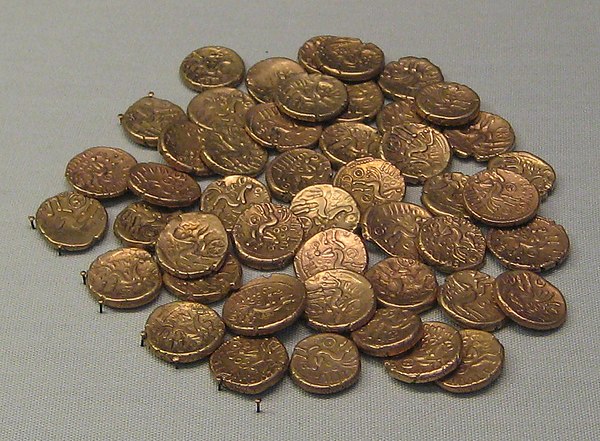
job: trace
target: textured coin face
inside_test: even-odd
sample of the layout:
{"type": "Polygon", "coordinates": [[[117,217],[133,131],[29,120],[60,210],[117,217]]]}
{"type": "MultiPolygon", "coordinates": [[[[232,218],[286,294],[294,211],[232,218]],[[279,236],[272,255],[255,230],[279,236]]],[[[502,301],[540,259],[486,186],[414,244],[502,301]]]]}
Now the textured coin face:
{"type": "Polygon", "coordinates": [[[226,231],[218,217],[212,214],[196,212],[182,214],[170,220],[157,239],[156,248],[156,256],[159,263],[164,270],[177,277],[185,279],[197,278],[217,270],[223,263],[227,254],[229,242],[226,231]]]}
{"type": "Polygon", "coordinates": [[[150,250],[154,248],[158,236],[171,218],[180,214],[181,212],[154,206],[146,202],[138,201],[130,204],[118,214],[114,222],[113,229],[115,235],[125,246],[144,248],[150,250]]]}
{"type": "Polygon", "coordinates": [[[319,64],[319,70],[325,73],[346,81],[366,81],[375,78],[383,70],[384,64],[384,53],[379,47],[372,43],[363,43],[360,39],[345,37],[332,37],[325,40],[318,46],[316,51],[319,64]]]}
{"type": "Polygon", "coordinates": [[[138,248],[120,248],[103,254],[96,258],[87,272],[87,285],[92,295],[95,299],[112,308],[123,309],[137,308],[152,301],[159,295],[162,284],[161,274],[158,266],[149,252],[138,248]]]}
{"type": "Polygon", "coordinates": [[[236,336],[226,341],[210,356],[210,368],[214,377],[230,390],[246,394],[258,394],[263,392],[278,383],[286,373],[289,360],[286,349],[276,337],[256,338],[251,338],[236,336]]]}
{"type": "Polygon", "coordinates": [[[422,204],[432,213],[437,216],[452,216],[460,218],[470,218],[470,217],[464,205],[463,190],[469,176],[459,172],[453,172],[451,173],[443,173],[433,176],[425,181],[422,192],[421,199],[422,204]]]}
{"type": "Polygon", "coordinates": [[[303,313],[306,303],[306,291],[302,282],[295,277],[284,274],[273,274],[268,277],[257,278],[242,286],[239,290],[228,297],[223,306],[223,319],[231,331],[237,334],[249,336],[259,336],[273,334],[293,324],[303,313]]]}
{"type": "Polygon", "coordinates": [[[378,80],[380,86],[386,95],[392,99],[405,98],[414,98],[417,92],[422,88],[428,85],[440,82],[444,80],[441,70],[426,58],[421,58],[409,56],[389,63],[385,66],[378,80]]]}
{"type": "Polygon", "coordinates": [[[348,106],[346,110],[337,117],[337,121],[352,122],[364,122],[372,120],[381,110],[384,103],[384,97],[382,92],[378,85],[373,81],[360,82],[362,83],[347,84],[346,86],[348,97],[348,106]]]}
{"type": "Polygon", "coordinates": [[[215,129],[234,124],[234,125],[243,126],[246,111],[256,103],[250,96],[239,90],[229,87],[218,87],[218,88],[206,90],[193,98],[188,105],[187,112],[190,120],[204,128],[211,129],[215,129]]]}
{"type": "Polygon", "coordinates": [[[177,170],[199,176],[208,176],[212,174],[211,170],[205,165],[201,158],[200,152],[204,145],[207,130],[186,119],[182,119],[175,122],[166,127],[159,137],[158,150],[167,164],[177,170]]]}
{"type": "Polygon", "coordinates": [[[465,207],[472,217],[488,225],[498,227],[508,227],[523,224],[534,217],[539,207],[539,195],[536,189],[530,182],[520,175],[504,169],[483,170],[468,178],[463,191],[463,196],[465,207]]]}
{"type": "Polygon", "coordinates": [[[384,307],[392,307],[420,313],[430,308],[435,304],[438,291],[438,285],[434,270],[421,262],[413,259],[392,257],[383,260],[368,269],[365,275],[372,285],[379,304],[384,307]]]}
{"type": "Polygon", "coordinates": [[[183,61],[180,67],[180,76],[185,85],[191,89],[200,92],[209,89],[226,86],[234,87],[241,83],[244,76],[245,68],[244,62],[236,52],[228,48],[217,46],[210,46],[200,48],[190,53],[183,61]]]}
{"type": "Polygon", "coordinates": [[[434,124],[451,127],[464,125],[474,120],[479,115],[480,101],[479,96],[471,89],[464,85],[451,82],[439,82],[424,87],[419,90],[415,97],[416,109],[420,116],[434,124]]]}
{"type": "Polygon", "coordinates": [[[35,216],[37,228],[45,239],[55,248],[62,250],[74,251],[87,249],[99,240],[106,230],[108,222],[108,215],[101,203],[94,199],[87,197],[75,192],[64,192],[47,199],[40,205],[35,216]]]}
{"type": "Polygon", "coordinates": [[[201,193],[200,188],[196,181],[188,175],[163,164],[150,163],[140,163],[131,168],[128,183],[129,189],[140,198],[152,204],[167,207],[184,207],[189,206],[196,202],[200,197],[201,193]]]}
{"type": "Polygon", "coordinates": [[[300,48],[298,52],[298,63],[303,66],[306,71],[310,73],[320,73],[319,67],[321,67],[317,57],[317,49],[323,42],[333,37],[329,35],[324,35],[322,36],[315,36],[306,41],[300,48]]]}
{"type": "Polygon", "coordinates": [[[249,93],[255,100],[261,103],[274,101],[275,94],[280,82],[296,74],[305,73],[304,68],[293,60],[282,57],[273,57],[258,62],[249,69],[246,78],[246,86],[249,93]]]}
{"type": "Polygon", "coordinates": [[[355,159],[366,157],[375,157],[379,156],[379,146],[381,138],[377,130],[363,123],[351,122],[339,122],[331,125],[324,129],[319,142],[319,146],[324,155],[329,159],[334,167],[338,168],[355,159]]]}
{"type": "Polygon", "coordinates": [[[158,306],[147,319],[144,330],[147,345],[155,355],[166,361],[174,363],[188,363],[196,361],[208,356],[218,348],[223,340],[225,332],[225,326],[216,312],[209,307],[195,302],[177,301],[158,306]]]}
{"type": "Polygon", "coordinates": [[[376,306],[374,291],[369,281],[361,275],[345,269],[333,269],[323,271],[309,278],[305,282],[307,297],[307,303],[305,312],[308,324],[316,330],[327,332],[345,332],[352,331],[361,327],[369,321],[375,312],[376,306]]]}
{"type": "Polygon", "coordinates": [[[452,274],[447,277],[445,282],[440,288],[438,296],[438,302],[446,313],[454,320],[464,327],[480,329],[491,331],[498,329],[504,324],[506,317],[495,301],[495,279],[487,274],[472,270],[464,270],[452,274]]]}
{"type": "Polygon", "coordinates": [[[543,278],[535,273],[523,270],[506,271],[496,278],[496,293],[498,305],[511,320],[524,327],[537,330],[548,330],[560,327],[566,321],[566,305],[563,295],[558,289],[543,278]]]}
{"type": "Polygon", "coordinates": [[[414,101],[407,98],[400,98],[386,105],[385,105],[377,115],[376,120],[377,127],[382,133],[390,130],[394,127],[399,125],[402,126],[408,123],[423,124],[423,119],[418,115],[414,101]]]}
{"type": "Polygon", "coordinates": [[[460,362],[461,340],[459,332],[449,325],[439,322],[425,322],[424,327],[424,335],[414,348],[406,354],[385,361],[384,365],[389,375],[398,380],[408,383],[424,383],[439,380],[454,371],[460,362]]]}

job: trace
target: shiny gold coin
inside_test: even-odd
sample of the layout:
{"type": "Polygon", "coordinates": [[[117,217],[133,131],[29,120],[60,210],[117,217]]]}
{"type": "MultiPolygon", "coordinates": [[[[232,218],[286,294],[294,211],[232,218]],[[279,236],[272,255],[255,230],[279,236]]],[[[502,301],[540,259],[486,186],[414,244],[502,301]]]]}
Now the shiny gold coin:
{"type": "Polygon", "coordinates": [[[237,291],[227,298],[223,306],[223,318],[228,328],[234,333],[247,336],[260,336],[273,334],[286,328],[295,322],[303,314],[306,303],[306,291],[302,282],[295,277],[284,274],[271,274],[270,276],[257,278],[244,285],[237,291]]]}
{"type": "Polygon", "coordinates": [[[275,98],[275,94],[280,82],[296,74],[305,73],[304,68],[293,60],[283,57],[275,57],[262,60],[251,67],[248,71],[245,82],[248,92],[258,103],[273,102],[275,98]]]}
{"type": "Polygon", "coordinates": [[[177,277],[185,279],[197,278],[215,271],[223,264],[227,254],[229,243],[227,234],[223,225],[217,216],[210,214],[195,212],[182,214],[170,220],[159,236],[156,243],[156,256],[160,265],[164,270],[177,277]]]}
{"type": "Polygon", "coordinates": [[[360,355],[354,343],[346,337],[331,333],[322,333],[310,336],[300,341],[296,346],[292,355],[290,365],[290,375],[295,384],[307,392],[318,394],[333,394],[348,388],[358,381],[361,368],[360,355]]]}
{"type": "Polygon", "coordinates": [[[306,41],[300,48],[298,52],[298,61],[308,73],[320,73],[320,63],[317,57],[317,50],[320,45],[333,36],[327,35],[313,37],[306,41]]]}
{"type": "Polygon", "coordinates": [[[128,186],[133,193],[142,199],[152,204],[165,207],[185,207],[193,204],[201,197],[201,191],[199,185],[193,178],[186,174],[163,164],[148,162],[150,163],[140,163],[131,168],[129,177],[128,186]]]}
{"type": "Polygon", "coordinates": [[[186,119],[182,119],[171,124],[164,129],[160,136],[158,146],[158,150],[167,164],[177,170],[199,176],[208,176],[212,174],[211,170],[205,165],[201,158],[200,153],[204,145],[205,139],[205,129],[186,119]]]}
{"type": "Polygon", "coordinates": [[[161,274],[158,266],[149,252],[138,248],[119,248],[102,254],[95,259],[87,272],[86,284],[93,297],[107,306],[116,309],[128,309],[140,307],[151,302],[159,295],[162,284],[161,274]]]}
{"type": "Polygon", "coordinates": [[[130,169],[138,163],[133,156],[121,149],[110,147],[94,147],[81,152],[70,160],[66,168],[65,176],[70,185],[78,192],[86,196],[99,199],[112,198],[124,194],[127,190],[127,182],[130,169]]]}
{"type": "Polygon", "coordinates": [[[211,356],[209,364],[213,376],[228,389],[245,394],[260,394],[281,381],[287,370],[289,359],[286,349],[276,337],[256,338],[251,338],[236,336],[224,342],[211,356]]]}
{"type": "Polygon", "coordinates": [[[334,168],[338,168],[355,159],[366,157],[378,157],[381,138],[377,130],[363,123],[351,122],[338,122],[329,126],[324,129],[319,141],[319,147],[323,153],[331,162],[334,168]]]}
{"type": "Polygon", "coordinates": [[[539,207],[539,194],[535,187],[526,179],[520,175],[504,169],[492,169],[479,172],[469,177],[463,191],[463,196],[465,207],[472,217],[488,225],[498,227],[509,227],[523,224],[535,216],[539,207]]]}
{"type": "Polygon", "coordinates": [[[152,250],[160,233],[169,221],[175,216],[181,214],[181,212],[154,206],[144,201],[138,201],[130,204],[118,214],[114,222],[113,229],[115,235],[125,246],[132,247],[137,247],[152,250]]]}
{"type": "Polygon", "coordinates": [[[250,206],[239,216],[232,231],[233,240],[239,257],[242,262],[250,267],[263,270],[283,268],[291,262],[303,242],[303,229],[299,219],[295,216],[289,208],[285,206],[267,202],[250,206]]]}
{"type": "Polygon", "coordinates": [[[414,98],[419,90],[428,85],[440,82],[445,80],[439,67],[426,58],[420,58],[411,56],[407,56],[386,64],[378,80],[379,85],[387,96],[392,99],[414,98]]]}
{"type": "Polygon", "coordinates": [[[36,213],[35,220],[37,228],[45,239],[49,242],[51,246],[59,250],[75,251],[87,249],[97,242],[105,233],[108,223],[108,215],[101,203],[96,200],[75,192],[64,192],[47,199],[41,204],[36,213]]]}
{"type": "Polygon", "coordinates": [[[161,359],[173,363],[191,363],[207,357],[221,345],[225,334],[225,326],[217,313],[209,307],[195,302],[175,301],[157,307],[149,316],[144,327],[145,341],[152,352],[161,359]]]}
{"type": "Polygon", "coordinates": [[[453,172],[451,173],[443,173],[433,176],[425,181],[422,191],[421,200],[422,204],[432,213],[437,216],[452,216],[460,218],[471,218],[464,205],[463,190],[469,176],[459,172],[453,172]]]}
{"type": "Polygon", "coordinates": [[[502,370],[504,361],[504,349],[501,343],[491,334],[480,330],[467,329],[459,331],[462,343],[461,352],[461,361],[457,369],[449,375],[436,382],[441,388],[449,392],[458,393],[468,393],[480,390],[488,386],[498,378],[502,370]]]}
{"type": "Polygon", "coordinates": [[[379,304],[384,307],[390,307],[412,311],[416,313],[420,313],[434,306],[436,301],[436,297],[439,289],[435,274],[432,268],[417,260],[397,257],[390,257],[379,262],[367,270],[365,276],[372,285],[379,304]]]}
{"type": "Polygon", "coordinates": [[[478,95],[471,89],[464,85],[452,82],[439,82],[420,88],[415,97],[416,108],[419,115],[428,121],[441,126],[450,127],[460,126],[468,123],[472,121],[478,116],[480,107],[480,100],[478,95]]]}
{"type": "Polygon", "coordinates": [[[399,125],[402,126],[408,123],[420,124],[424,124],[424,120],[418,115],[414,101],[407,98],[400,98],[384,106],[381,111],[377,114],[376,121],[378,129],[382,132],[386,132],[399,125]]]}
{"type": "Polygon", "coordinates": [[[233,125],[243,126],[246,111],[256,103],[250,96],[239,90],[229,87],[219,87],[207,90],[195,96],[188,105],[187,112],[190,120],[202,127],[208,129],[215,129],[233,125]]]}
{"type": "Polygon", "coordinates": [[[330,332],[348,332],[360,328],[370,320],[376,309],[375,294],[369,281],[361,275],[345,269],[333,269],[323,271],[305,280],[307,296],[307,301],[305,313],[308,325],[319,331],[330,332]]]}
{"type": "Polygon", "coordinates": [[[377,310],[372,319],[364,326],[359,329],[352,332],[352,339],[359,349],[367,354],[377,357],[385,357],[396,356],[409,350],[415,346],[423,336],[424,330],[420,317],[412,312],[394,308],[383,308],[377,310]]]}
{"type": "Polygon", "coordinates": [[[372,121],[382,108],[384,103],[384,97],[382,92],[378,85],[373,81],[348,84],[346,86],[348,97],[348,106],[346,110],[337,117],[337,121],[350,122],[363,122],[372,121]]]}
{"type": "Polygon", "coordinates": [[[384,67],[384,53],[379,47],[372,43],[363,43],[360,39],[347,37],[332,37],[325,40],[317,47],[316,52],[320,70],[325,73],[336,77],[345,81],[366,81],[377,77],[384,67]]]}
{"type": "Polygon", "coordinates": [[[502,327],[506,321],[506,317],[495,301],[495,279],[487,274],[473,270],[463,270],[452,274],[447,277],[444,284],[440,288],[438,296],[438,302],[446,313],[455,321],[464,327],[493,331],[502,327]]]}
{"type": "Polygon", "coordinates": [[[180,76],[185,85],[191,89],[200,92],[209,89],[226,86],[234,87],[240,84],[244,76],[245,68],[244,62],[236,52],[229,48],[217,46],[210,46],[197,49],[189,54],[182,62],[180,68],[180,76]]]}
{"type": "Polygon", "coordinates": [[[408,383],[423,383],[436,381],[446,376],[455,370],[459,364],[462,344],[459,332],[451,326],[440,322],[425,322],[424,327],[424,336],[411,351],[398,357],[386,360],[384,364],[389,375],[398,380],[408,383]]]}

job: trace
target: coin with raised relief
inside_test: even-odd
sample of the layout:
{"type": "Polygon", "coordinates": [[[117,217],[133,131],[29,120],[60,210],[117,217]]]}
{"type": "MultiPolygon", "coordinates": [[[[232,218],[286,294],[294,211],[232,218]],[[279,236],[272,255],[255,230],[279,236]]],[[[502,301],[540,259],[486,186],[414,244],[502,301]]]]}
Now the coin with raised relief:
{"type": "Polygon", "coordinates": [[[372,43],[363,43],[360,39],[347,37],[332,37],[325,40],[317,47],[316,52],[320,70],[325,73],[336,77],[345,81],[366,81],[377,77],[384,67],[384,53],[379,47],[372,43]]]}
{"type": "Polygon", "coordinates": [[[313,37],[306,41],[300,48],[298,52],[298,61],[308,73],[320,73],[320,63],[317,57],[317,50],[320,45],[333,36],[327,35],[322,35],[313,37]]]}
{"type": "Polygon", "coordinates": [[[305,73],[304,68],[296,62],[290,59],[283,57],[275,57],[262,60],[255,64],[248,70],[245,81],[248,92],[258,103],[274,102],[275,94],[280,82],[296,74],[305,73]]]}
{"type": "Polygon", "coordinates": [[[346,110],[337,117],[337,121],[352,122],[365,122],[373,120],[382,108],[384,101],[384,97],[382,92],[378,85],[373,80],[359,83],[346,84],[348,99],[348,106],[346,110]]]}
{"type": "Polygon", "coordinates": [[[378,157],[381,138],[376,129],[365,124],[356,122],[338,122],[329,126],[324,129],[319,141],[319,147],[323,153],[331,162],[334,168],[338,168],[356,159],[366,157],[378,157]]]}
{"type": "Polygon", "coordinates": [[[186,86],[195,91],[201,92],[207,89],[226,86],[235,87],[241,83],[245,72],[245,66],[243,61],[239,55],[231,49],[219,46],[207,46],[195,50],[188,55],[182,62],[180,68],[180,75],[183,82],[186,86]]]}
{"type": "Polygon", "coordinates": [[[443,81],[444,78],[439,67],[426,58],[422,58],[411,56],[407,56],[386,64],[378,80],[379,85],[387,96],[391,99],[414,98],[417,92],[422,88],[428,85],[443,81]]]}
{"type": "Polygon", "coordinates": [[[207,90],[195,96],[188,105],[187,112],[190,120],[202,127],[208,129],[215,129],[233,125],[243,126],[246,111],[254,105],[255,101],[247,94],[237,89],[229,87],[220,87],[207,90]]]}
{"type": "Polygon", "coordinates": [[[415,97],[416,108],[419,115],[428,121],[439,126],[451,127],[460,126],[471,122],[478,116],[480,107],[480,98],[473,90],[466,86],[458,83],[450,82],[439,82],[420,88],[415,97]]]}
{"type": "Polygon", "coordinates": [[[171,124],[164,129],[160,136],[158,146],[158,150],[167,164],[177,170],[199,176],[208,176],[213,173],[204,163],[201,158],[200,152],[204,145],[206,137],[206,130],[194,123],[186,119],[181,119],[171,124]]]}
{"type": "Polygon", "coordinates": [[[418,115],[414,101],[407,98],[399,98],[394,101],[385,105],[377,115],[376,120],[376,125],[381,132],[386,132],[399,125],[402,126],[408,123],[420,124],[424,124],[424,120],[418,115]]]}
{"type": "Polygon", "coordinates": [[[426,180],[423,186],[421,198],[422,204],[432,213],[437,216],[452,216],[460,218],[471,218],[464,205],[463,190],[469,176],[459,172],[452,172],[450,173],[443,173],[433,176],[426,180]]]}
{"type": "Polygon", "coordinates": [[[155,206],[143,201],[138,201],[130,204],[117,215],[113,225],[113,230],[115,235],[125,246],[142,248],[150,250],[154,249],[155,244],[158,236],[172,217],[179,215],[182,212],[155,206]]]}

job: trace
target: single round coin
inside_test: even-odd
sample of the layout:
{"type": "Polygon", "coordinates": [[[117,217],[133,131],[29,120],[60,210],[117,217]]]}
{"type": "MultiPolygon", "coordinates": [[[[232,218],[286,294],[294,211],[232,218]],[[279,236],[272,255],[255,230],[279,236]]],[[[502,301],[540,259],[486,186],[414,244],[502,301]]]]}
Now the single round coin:
{"type": "Polygon", "coordinates": [[[424,120],[418,115],[414,101],[414,100],[406,98],[400,98],[384,106],[381,111],[377,114],[376,121],[376,125],[381,132],[385,132],[390,130],[394,127],[399,125],[401,126],[408,123],[423,124],[424,120]]]}
{"type": "Polygon", "coordinates": [[[425,181],[422,191],[421,200],[422,204],[433,214],[437,216],[452,216],[460,218],[471,218],[464,205],[463,190],[469,176],[459,172],[452,172],[450,173],[442,173],[431,177],[425,181]]]}
{"type": "Polygon", "coordinates": [[[155,206],[143,201],[138,201],[130,204],[118,214],[114,222],[113,229],[115,235],[125,246],[142,248],[150,250],[154,249],[155,244],[159,234],[164,228],[171,218],[180,214],[182,212],[155,206]]]}
{"type": "Polygon", "coordinates": [[[415,97],[416,108],[419,115],[431,123],[447,127],[461,126],[472,121],[478,116],[480,107],[480,98],[473,90],[464,85],[452,82],[439,82],[420,88],[415,97]]]}
{"type": "Polygon", "coordinates": [[[202,127],[208,129],[215,129],[233,125],[243,126],[246,111],[255,104],[254,100],[248,95],[237,89],[229,87],[220,87],[207,90],[195,96],[188,105],[187,112],[190,120],[202,127]]]}
{"type": "Polygon", "coordinates": [[[251,67],[248,71],[245,82],[248,92],[258,103],[274,102],[275,94],[280,82],[296,74],[305,73],[304,68],[296,62],[290,59],[283,57],[275,57],[262,60],[251,67]]]}
{"type": "Polygon", "coordinates": [[[425,86],[443,81],[444,77],[439,67],[426,58],[422,58],[411,56],[407,56],[386,64],[378,80],[379,85],[387,96],[392,99],[396,99],[409,98],[413,99],[418,91],[425,86]]]}
{"type": "Polygon", "coordinates": [[[329,35],[322,35],[313,37],[306,41],[300,48],[298,52],[298,63],[303,66],[306,71],[310,73],[320,73],[320,63],[317,56],[317,49],[323,42],[333,37],[329,35]]]}
{"type": "Polygon", "coordinates": [[[183,82],[187,87],[195,91],[201,92],[207,89],[226,86],[235,87],[241,83],[245,72],[245,66],[243,61],[239,55],[231,49],[219,46],[207,46],[195,50],[188,55],[182,62],[180,66],[180,75],[183,82]]]}
{"type": "Polygon", "coordinates": [[[212,174],[211,170],[205,165],[201,158],[200,152],[204,146],[205,138],[205,129],[186,119],[182,119],[172,123],[161,132],[158,145],[158,150],[167,164],[177,170],[199,176],[208,176],[212,174]]]}
{"type": "Polygon", "coordinates": [[[356,122],[338,122],[329,126],[324,129],[319,141],[319,147],[323,153],[331,162],[334,168],[338,168],[355,159],[366,157],[378,157],[381,137],[376,129],[365,124],[356,122]]]}
{"type": "Polygon", "coordinates": [[[360,82],[362,83],[346,84],[348,99],[348,108],[337,117],[337,121],[352,122],[365,122],[370,121],[375,118],[382,108],[384,103],[384,97],[382,92],[378,85],[373,81],[360,82]]]}
{"type": "Polygon", "coordinates": [[[372,43],[363,43],[360,39],[347,37],[332,37],[325,40],[317,47],[316,52],[319,64],[319,70],[325,73],[336,77],[345,81],[366,81],[377,77],[384,67],[384,53],[379,47],[372,43]]]}

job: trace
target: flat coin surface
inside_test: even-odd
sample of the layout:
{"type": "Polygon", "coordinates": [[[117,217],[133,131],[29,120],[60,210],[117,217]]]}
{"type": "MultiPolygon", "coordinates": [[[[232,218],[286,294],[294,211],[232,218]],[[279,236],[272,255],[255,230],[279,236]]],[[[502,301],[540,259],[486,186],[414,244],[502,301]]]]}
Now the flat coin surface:
{"type": "Polygon", "coordinates": [[[366,81],[375,78],[383,70],[384,64],[384,53],[379,47],[372,43],[363,43],[360,39],[345,37],[332,37],[325,40],[317,47],[316,51],[320,70],[325,73],[346,81],[366,81]]]}
{"type": "Polygon", "coordinates": [[[352,332],[352,339],[359,349],[367,354],[377,357],[385,357],[396,356],[409,350],[417,344],[424,334],[424,330],[420,317],[412,312],[394,308],[383,308],[377,310],[372,319],[364,326],[352,332]]]}
{"type": "Polygon", "coordinates": [[[137,248],[121,248],[104,253],[96,258],[87,272],[87,285],[90,292],[95,299],[112,308],[121,309],[137,308],[152,301],[159,295],[162,284],[160,271],[151,254],[145,250],[137,248]]]}
{"type": "Polygon", "coordinates": [[[451,173],[442,173],[431,177],[425,181],[422,191],[421,200],[422,204],[432,213],[437,216],[452,216],[460,218],[471,218],[464,205],[463,190],[469,176],[459,172],[453,172],[451,173]]]}
{"type": "Polygon", "coordinates": [[[61,250],[74,251],[87,249],[95,243],[103,236],[108,224],[108,215],[101,203],[96,200],[74,192],[64,192],[44,200],[37,211],[35,218],[37,228],[45,239],[55,248],[61,250]]]}
{"type": "Polygon", "coordinates": [[[193,204],[201,197],[201,191],[199,186],[195,180],[185,173],[176,170],[166,165],[157,163],[147,162],[149,163],[140,163],[131,168],[128,183],[128,187],[135,195],[148,202],[155,205],[174,208],[177,207],[185,207],[193,204]]]}
{"type": "Polygon", "coordinates": [[[317,57],[317,49],[323,42],[333,37],[329,35],[322,35],[313,37],[306,41],[300,48],[298,52],[298,63],[303,66],[306,71],[310,73],[320,73],[320,63],[317,57]]]}
{"type": "Polygon", "coordinates": [[[378,157],[381,138],[377,130],[363,123],[351,122],[337,122],[324,129],[319,141],[319,147],[323,153],[331,162],[334,167],[339,168],[351,161],[359,158],[368,157],[378,157]]]}
{"type": "Polygon", "coordinates": [[[347,84],[346,86],[348,97],[348,106],[346,110],[337,117],[337,121],[352,122],[364,122],[373,120],[381,109],[384,103],[384,97],[382,92],[378,85],[373,81],[360,82],[362,83],[347,84]]]}
{"type": "Polygon", "coordinates": [[[378,80],[379,85],[387,96],[392,99],[403,98],[414,98],[417,92],[422,88],[428,85],[443,81],[444,78],[440,69],[428,59],[411,56],[407,56],[386,64],[378,80]]]}
{"type": "Polygon", "coordinates": [[[307,392],[318,394],[333,394],[348,388],[358,381],[361,368],[360,355],[356,346],[352,341],[341,335],[329,333],[322,333],[307,337],[299,342],[294,349],[290,364],[290,375],[295,384],[307,392]]]}
{"type": "Polygon", "coordinates": [[[306,73],[304,69],[301,65],[290,59],[283,57],[274,57],[261,60],[249,69],[245,80],[248,93],[257,101],[261,103],[274,101],[276,91],[280,82],[293,75],[301,73],[306,73]]]}
{"type": "Polygon", "coordinates": [[[199,176],[208,176],[212,174],[211,170],[205,165],[201,158],[200,152],[204,146],[205,138],[205,129],[190,121],[185,119],[181,119],[171,124],[164,129],[160,136],[158,146],[158,150],[167,164],[177,170],[199,176]]]}
{"type": "Polygon", "coordinates": [[[523,224],[535,216],[540,204],[538,191],[529,181],[520,175],[504,169],[492,169],[479,172],[469,177],[463,191],[463,196],[465,207],[472,217],[488,225],[498,227],[508,227],[523,224]]]}
{"type": "Polygon", "coordinates": [[[223,319],[232,333],[248,336],[260,336],[273,334],[293,324],[303,313],[306,303],[306,291],[302,282],[295,277],[284,274],[273,274],[267,277],[260,277],[252,280],[228,297],[223,306],[223,319]]]}
{"type": "Polygon", "coordinates": [[[81,152],[70,160],[66,168],[65,176],[70,185],[78,192],[86,196],[101,199],[117,197],[127,192],[127,182],[130,170],[137,162],[133,156],[121,149],[110,147],[94,147],[81,152]]]}
{"type": "Polygon", "coordinates": [[[207,90],[195,96],[188,105],[187,112],[190,120],[202,127],[208,129],[215,129],[234,124],[243,127],[245,114],[247,110],[255,104],[254,100],[248,95],[237,89],[229,87],[220,87],[207,90]]]}
{"type": "Polygon", "coordinates": [[[246,394],[258,394],[263,392],[278,383],[286,373],[289,361],[287,351],[281,342],[276,337],[256,338],[251,338],[236,336],[224,342],[211,356],[209,364],[213,376],[227,388],[233,391],[246,394]]]}
{"type": "Polygon", "coordinates": [[[556,287],[537,274],[529,271],[521,270],[515,270],[502,273],[496,279],[496,299],[501,309],[511,320],[524,327],[537,330],[548,330],[558,328],[565,322],[567,310],[563,295],[556,287]]]}
{"type": "Polygon", "coordinates": [[[425,322],[424,327],[424,336],[411,351],[398,357],[386,360],[384,364],[389,375],[398,380],[408,383],[423,383],[436,381],[446,376],[456,369],[460,362],[461,340],[459,332],[449,325],[439,322],[425,322]]]}
{"type": "Polygon", "coordinates": [[[408,123],[423,124],[424,120],[418,115],[414,101],[407,98],[400,98],[384,106],[381,111],[377,114],[376,121],[377,127],[382,133],[390,130],[394,127],[399,125],[401,126],[408,123]]]}
{"type": "Polygon", "coordinates": [[[364,276],[345,269],[333,269],[323,271],[305,280],[307,300],[305,313],[308,325],[319,331],[328,332],[348,332],[360,328],[370,320],[376,309],[375,295],[371,284],[364,276]]]}
{"type": "Polygon", "coordinates": [[[173,363],[191,363],[206,357],[216,350],[222,342],[225,334],[225,326],[216,312],[209,307],[195,302],[177,301],[159,306],[152,312],[147,320],[144,328],[145,336],[145,342],[152,352],[161,359],[173,363]]]}
{"type": "Polygon", "coordinates": [[[383,307],[392,307],[411,311],[415,313],[420,313],[434,306],[439,289],[434,270],[421,262],[413,259],[390,257],[379,262],[367,270],[365,276],[372,285],[378,302],[383,307]]]}
{"type": "Polygon", "coordinates": [[[130,204],[118,214],[114,222],[113,229],[115,236],[126,246],[144,248],[150,250],[154,248],[158,236],[171,218],[180,214],[181,212],[155,206],[143,201],[138,201],[130,204]]]}
{"type": "Polygon", "coordinates": [[[201,92],[207,89],[226,86],[235,87],[241,83],[245,72],[245,66],[243,61],[239,55],[231,49],[225,47],[215,46],[207,46],[195,50],[188,55],[182,62],[180,68],[180,75],[182,80],[187,87],[196,91],[201,92]]]}
{"type": "Polygon", "coordinates": [[[437,125],[451,127],[464,125],[474,120],[479,115],[480,102],[480,98],[473,90],[466,86],[461,84],[450,82],[439,82],[420,88],[415,97],[416,108],[419,115],[428,121],[437,125]]]}

